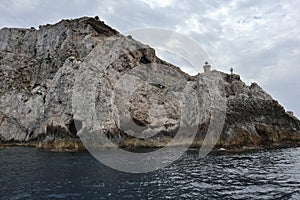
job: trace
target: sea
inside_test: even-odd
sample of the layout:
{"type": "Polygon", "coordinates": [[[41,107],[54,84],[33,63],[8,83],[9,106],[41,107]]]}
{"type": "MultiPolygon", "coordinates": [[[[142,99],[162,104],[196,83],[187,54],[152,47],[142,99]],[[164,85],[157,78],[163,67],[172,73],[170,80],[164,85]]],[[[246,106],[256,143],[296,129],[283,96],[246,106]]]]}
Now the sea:
{"type": "Polygon", "coordinates": [[[122,172],[109,168],[97,160],[88,152],[53,152],[27,147],[8,147],[0,150],[0,199],[7,200],[30,199],[115,199],[119,200],[126,199],[134,200],[149,199],[224,199],[300,199],[300,148],[269,149],[240,153],[218,153],[209,155],[204,158],[198,157],[198,151],[194,150],[188,151],[177,161],[162,169],[153,172],[136,174],[122,172]]]}

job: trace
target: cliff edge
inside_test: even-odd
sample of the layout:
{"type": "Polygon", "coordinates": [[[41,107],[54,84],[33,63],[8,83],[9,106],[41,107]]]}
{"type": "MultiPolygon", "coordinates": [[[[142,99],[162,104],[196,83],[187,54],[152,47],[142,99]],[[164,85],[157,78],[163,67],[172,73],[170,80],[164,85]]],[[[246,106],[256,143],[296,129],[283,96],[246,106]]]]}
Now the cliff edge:
{"type": "MultiPolygon", "coordinates": [[[[188,94],[194,98],[189,100],[190,105],[198,105],[188,113],[189,121],[195,121],[197,132],[192,147],[200,147],[212,122],[212,113],[214,109],[224,109],[224,126],[215,148],[231,149],[249,147],[260,147],[300,145],[300,121],[285,111],[283,107],[260,87],[255,83],[248,86],[241,80],[239,75],[213,71],[206,73],[201,73],[192,77],[183,72],[177,67],[158,58],[152,48],[129,37],[123,36],[97,18],[83,17],[75,20],[63,20],[53,25],[40,26],[38,30],[30,29],[5,28],[0,30],[0,141],[1,145],[21,144],[56,150],[79,150],[85,148],[79,137],[87,133],[88,128],[99,130],[92,134],[104,135],[117,145],[123,147],[162,147],[172,140],[180,127],[180,121],[183,114],[180,105],[184,97],[175,96],[185,92],[188,85],[188,94]],[[146,133],[155,132],[153,136],[141,139],[131,135],[126,125],[131,126],[127,119],[132,121],[140,127],[151,127],[151,131],[146,133]],[[92,102],[84,102],[93,106],[96,116],[88,116],[88,108],[76,107],[91,94],[95,96],[92,102]],[[216,92],[224,101],[226,109],[220,108],[211,101],[211,93],[216,92]],[[134,92],[130,94],[123,91],[126,86],[133,88],[134,92]],[[74,100],[74,90],[80,94],[74,100]],[[207,87],[219,84],[220,87],[207,87]],[[82,119],[84,113],[86,118],[82,119]]],[[[185,143],[185,138],[181,137],[177,144],[185,143]]]]}

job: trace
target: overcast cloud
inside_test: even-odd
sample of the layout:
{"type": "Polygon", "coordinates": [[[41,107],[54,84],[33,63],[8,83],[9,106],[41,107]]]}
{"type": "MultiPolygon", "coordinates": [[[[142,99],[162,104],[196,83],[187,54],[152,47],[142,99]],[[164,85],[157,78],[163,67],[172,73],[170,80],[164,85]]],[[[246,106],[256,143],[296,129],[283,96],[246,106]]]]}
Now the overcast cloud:
{"type": "Polygon", "coordinates": [[[114,1],[110,0],[94,1],[76,0],[72,1],[60,0],[39,1],[35,0],[12,0],[0,2],[0,27],[28,27],[57,22],[64,18],[75,18],[83,16],[93,16],[97,15],[109,25],[121,32],[144,27],[157,27],[174,30],[187,35],[194,40],[209,54],[217,69],[228,72],[230,67],[234,68],[235,72],[240,74],[245,83],[257,82],[287,109],[295,111],[296,115],[300,116],[299,100],[300,96],[300,47],[300,1],[296,0],[285,1],[281,0],[275,1],[250,0],[232,1],[209,0],[205,1],[185,0],[146,0],[134,1],[124,0],[114,1]]]}

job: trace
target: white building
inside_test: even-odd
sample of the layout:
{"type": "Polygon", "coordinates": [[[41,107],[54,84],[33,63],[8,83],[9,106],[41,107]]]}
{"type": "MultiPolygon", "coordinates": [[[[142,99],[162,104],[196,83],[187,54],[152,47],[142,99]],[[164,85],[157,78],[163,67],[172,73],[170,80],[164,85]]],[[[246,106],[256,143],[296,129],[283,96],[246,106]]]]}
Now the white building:
{"type": "Polygon", "coordinates": [[[206,61],[203,67],[204,69],[204,73],[206,73],[211,71],[211,65],[209,65],[207,61],[206,61]]]}

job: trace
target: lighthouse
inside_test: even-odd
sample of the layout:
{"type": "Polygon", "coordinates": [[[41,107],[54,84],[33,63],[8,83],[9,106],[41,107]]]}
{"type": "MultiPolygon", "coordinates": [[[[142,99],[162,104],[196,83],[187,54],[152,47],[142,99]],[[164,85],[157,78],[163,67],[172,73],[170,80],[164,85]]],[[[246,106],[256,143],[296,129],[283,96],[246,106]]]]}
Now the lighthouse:
{"type": "Polygon", "coordinates": [[[206,61],[203,67],[204,71],[204,73],[207,73],[211,71],[211,65],[208,65],[210,64],[206,61]]]}

